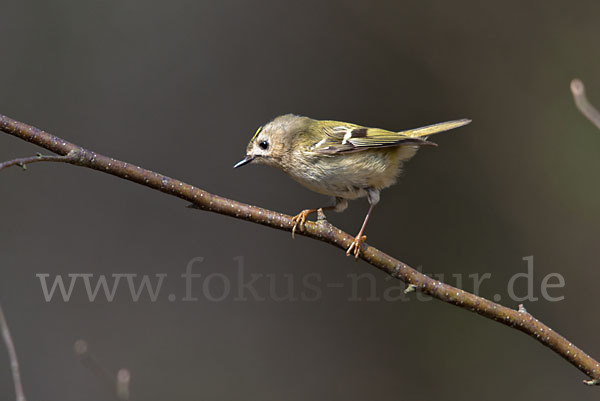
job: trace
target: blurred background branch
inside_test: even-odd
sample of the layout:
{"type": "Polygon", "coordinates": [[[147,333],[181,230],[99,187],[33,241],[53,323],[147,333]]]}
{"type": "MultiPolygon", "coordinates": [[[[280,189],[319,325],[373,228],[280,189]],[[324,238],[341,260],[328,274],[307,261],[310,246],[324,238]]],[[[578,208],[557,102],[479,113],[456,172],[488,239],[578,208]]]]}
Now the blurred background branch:
{"type": "Polygon", "coordinates": [[[116,378],[105,368],[100,364],[95,356],[90,352],[88,343],[84,340],[77,340],[74,345],[74,350],[82,365],[95,375],[110,393],[114,395],[117,401],[128,401],[130,394],[130,385],[131,375],[129,370],[123,368],[118,371],[116,378]]]}
{"type": "Polygon", "coordinates": [[[2,333],[3,340],[7,349],[10,360],[12,374],[17,401],[27,401],[24,394],[20,371],[16,351],[5,316],[2,308],[0,304],[0,330],[2,333]]]}
{"type": "Polygon", "coordinates": [[[582,81],[578,79],[573,79],[570,85],[571,91],[576,105],[583,115],[589,119],[594,125],[600,129],[600,113],[588,100],[585,93],[585,87],[582,81]]]}
{"type": "MultiPolygon", "coordinates": [[[[66,158],[62,160],[74,165],[93,169],[122,178],[191,202],[193,207],[253,222],[281,230],[292,231],[294,224],[290,216],[218,196],[177,180],[137,166],[98,154],[31,126],[4,116],[0,115],[0,130],[26,141],[37,145],[66,158]]],[[[583,381],[589,385],[596,385],[600,383],[600,364],[565,338],[535,318],[522,307],[518,310],[514,310],[436,280],[416,270],[402,262],[367,244],[363,244],[360,258],[393,277],[406,283],[409,289],[413,288],[440,300],[476,313],[527,334],[554,351],[592,379],[583,381]]],[[[345,251],[353,240],[353,237],[330,224],[325,220],[317,222],[308,222],[300,234],[329,243],[345,251]]],[[[128,383],[129,379],[128,375],[122,375],[123,382],[128,383]]]]}

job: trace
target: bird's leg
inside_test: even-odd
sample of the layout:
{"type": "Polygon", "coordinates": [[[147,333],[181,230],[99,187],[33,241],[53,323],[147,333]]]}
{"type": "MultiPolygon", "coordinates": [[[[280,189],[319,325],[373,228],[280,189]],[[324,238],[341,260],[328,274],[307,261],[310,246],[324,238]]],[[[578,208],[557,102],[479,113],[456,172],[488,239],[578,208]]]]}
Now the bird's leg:
{"type": "Polygon", "coordinates": [[[369,209],[366,215],[360,230],[347,250],[346,255],[349,256],[354,253],[355,260],[359,258],[360,252],[360,248],[363,242],[366,240],[367,236],[363,234],[368,221],[374,207],[379,201],[379,191],[375,190],[369,189],[368,198],[370,205],[369,209]]]}
{"type": "Polygon", "coordinates": [[[316,209],[307,209],[303,210],[297,215],[292,218],[294,225],[292,229],[292,236],[294,239],[295,233],[297,228],[303,229],[308,215],[319,211],[330,210],[334,210],[340,212],[346,209],[348,205],[347,200],[341,198],[335,197],[335,203],[336,204],[316,209]]]}
{"type": "Polygon", "coordinates": [[[358,259],[360,252],[360,248],[363,242],[366,240],[367,236],[363,234],[367,223],[371,213],[374,207],[374,204],[371,204],[362,226],[359,232],[347,250],[346,255],[349,256],[353,253],[356,259],[358,259]]]}

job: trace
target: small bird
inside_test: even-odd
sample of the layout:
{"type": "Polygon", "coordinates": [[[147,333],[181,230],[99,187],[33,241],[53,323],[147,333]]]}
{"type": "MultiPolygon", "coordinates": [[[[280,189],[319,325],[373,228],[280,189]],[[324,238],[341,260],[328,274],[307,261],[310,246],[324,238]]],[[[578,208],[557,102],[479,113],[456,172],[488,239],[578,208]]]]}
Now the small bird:
{"type": "Polygon", "coordinates": [[[374,207],[380,200],[380,191],[394,184],[401,172],[403,163],[413,157],[420,146],[429,145],[438,146],[426,139],[429,135],[457,128],[470,123],[469,118],[445,122],[414,129],[396,132],[337,121],[317,120],[302,116],[287,114],[277,117],[263,126],[259,127],[247,146],[246,157],[236,164],[234,169],[253,162],[278,167],[300,184],[315,192],[335,197],[334,205],[313,209],[305,209],[293,218],[292,237],[298,228],[302,229],[309,214],[322,210],[344,211],[348,205],[348,201],[366,196],[370,206],[360,230],[345,254],[358,258],[362,244],[366,239],[364,230],[374,207]]]}

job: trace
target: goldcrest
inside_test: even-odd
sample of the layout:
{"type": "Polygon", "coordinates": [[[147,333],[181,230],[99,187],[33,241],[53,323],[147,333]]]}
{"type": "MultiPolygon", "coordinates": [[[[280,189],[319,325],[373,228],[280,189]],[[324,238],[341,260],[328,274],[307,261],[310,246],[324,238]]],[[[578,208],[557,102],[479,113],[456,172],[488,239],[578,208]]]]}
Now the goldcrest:
{"type": "MultiPolygon", "coordinates": [[[[279,168],[300,184],[315,192],[334,197],[334,204],[321,209],[341,212],[347,208],[348,201],[366,196],[370,206],[360,230],[346,253],[358,258],[361,246],[365,239],[364,230],[374,207],[380,201],[380,191],[394,184],[401,172],[403,163],[413,157],[420,146],[436,145],[426,139],[429,135],[457,128],[470,123],[469,118],[445,122],[414,129],[396,132],[337,121],[317,120],[302,116],[287,114],[276,118],[258,129],[247,146],[246,157],[236,164],[234,169],[250,163],[264,164],[279,168]]],[[[294,217],[293,236],[297,228],[302,229],[308,215],[319,210],[307,208],[294,217]]]]}

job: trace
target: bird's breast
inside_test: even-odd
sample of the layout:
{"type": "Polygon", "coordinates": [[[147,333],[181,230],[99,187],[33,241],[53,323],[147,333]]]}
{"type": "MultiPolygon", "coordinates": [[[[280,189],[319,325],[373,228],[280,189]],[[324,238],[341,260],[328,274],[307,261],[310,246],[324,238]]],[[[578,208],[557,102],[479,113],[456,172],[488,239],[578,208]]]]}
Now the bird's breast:
{"type": "Polygon", "coordinates": [[[284,171],[293,179],[312,191],[331,196],[341,197],[347,199],[354,199],[366,196],[370,187],[379,190],[388,187],[396,182],[403,160],[402,156],[411,149],[400,149],[404,147],[399,147],[379,149],[371,149],[353,153],[345,153],[333,155],[325,155],[304,154],[291,158],[282,166],[284,171]]]}

